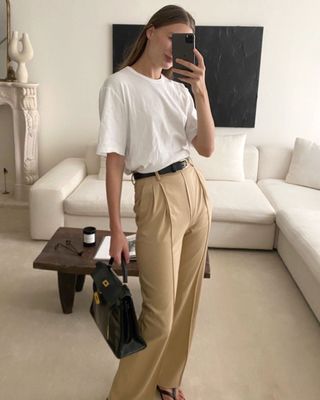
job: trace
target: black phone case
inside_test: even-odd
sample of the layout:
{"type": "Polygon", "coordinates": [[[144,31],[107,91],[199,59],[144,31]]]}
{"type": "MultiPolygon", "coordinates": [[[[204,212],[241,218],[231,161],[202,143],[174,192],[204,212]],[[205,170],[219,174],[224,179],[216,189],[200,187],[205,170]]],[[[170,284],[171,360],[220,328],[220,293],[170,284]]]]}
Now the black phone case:
{"type": "MultiPolygon", "coordinates": [[[[174,59],[179,58],[188,61],[195,64],[195,56],[193,50],[195,46],[195,38],[193,34],[193,40],[191,43],[186,41],[186,35],[192,35],[188,34],[181,33],[183,34],[172,34],[172,44],[173,66],[175,68],[189,70],[188,68],[181,64],[176,63],[174,59]]],[[[173,72],[173,80],[183,83],[183,82],[176,78],[180,77],[184,77],[181,75],[173,72]]]]}

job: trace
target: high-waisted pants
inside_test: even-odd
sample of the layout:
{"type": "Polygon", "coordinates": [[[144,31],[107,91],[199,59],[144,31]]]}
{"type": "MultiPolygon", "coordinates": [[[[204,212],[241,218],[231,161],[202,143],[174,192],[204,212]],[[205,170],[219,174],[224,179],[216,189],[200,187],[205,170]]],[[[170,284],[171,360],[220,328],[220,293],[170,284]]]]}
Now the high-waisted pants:
{"type": "Polygon", "coordinates": [[[208,238],[211,221],[212,207],[207,194],[204,177],[189,157],[189,163],[184,169],[171,173],[143,178],[135,181],[135,202],[134,209],[136,216],[137,231],[136,236],[136,251],[142,299],[142,310],[138,320],[142,335],[148,345],[144,350],[121,359],[108,396],[108,400],[156,400],[156,385],[169,388],[180,387],[189,352],[194,329],[208,246],[208,238]]]}

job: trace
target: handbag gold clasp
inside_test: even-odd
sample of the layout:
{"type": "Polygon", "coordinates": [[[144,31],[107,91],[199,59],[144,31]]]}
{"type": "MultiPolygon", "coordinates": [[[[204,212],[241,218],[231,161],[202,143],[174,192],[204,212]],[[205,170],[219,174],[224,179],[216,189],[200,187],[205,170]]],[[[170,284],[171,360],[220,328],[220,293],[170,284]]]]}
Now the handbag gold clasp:
{"type": "Polygon", "coordinates": [[[94,292],[94,299],[96,304],[100,304],[100,300],[99,296],[97,292],[94,292]]]}
{"type": "Polygon", "coordinates": [[[105,280],[102,281],[102,283],[104,287],[108,287],[109,285],[109,281],[105,279],[105,280]]]}

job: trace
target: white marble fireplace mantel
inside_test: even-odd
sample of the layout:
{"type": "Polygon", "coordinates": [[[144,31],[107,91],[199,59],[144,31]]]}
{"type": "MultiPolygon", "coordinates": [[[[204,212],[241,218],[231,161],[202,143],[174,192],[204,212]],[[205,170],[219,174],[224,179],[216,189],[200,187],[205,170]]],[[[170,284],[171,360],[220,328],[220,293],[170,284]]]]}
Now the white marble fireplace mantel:
{"type": "Polygon", "coordinates": [[[29,191],[31,185],[39,178],[38,165],[38,142],[39,114],[37,104],[37,92],[38,84],[13,82],[0,82],[0,105],[7,104],[11,107],[13,115],[13,128],[15,156],[15,160],[16,180],[14,190],[14,198],[17,200],[28,201],[29,191]]]}

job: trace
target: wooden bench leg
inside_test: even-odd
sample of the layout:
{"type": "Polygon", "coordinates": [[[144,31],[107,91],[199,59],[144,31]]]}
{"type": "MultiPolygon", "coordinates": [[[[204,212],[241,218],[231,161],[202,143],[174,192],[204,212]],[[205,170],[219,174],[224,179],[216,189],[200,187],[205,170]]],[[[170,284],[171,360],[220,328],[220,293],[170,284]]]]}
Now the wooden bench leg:
{"type": "Polygon", "coordinates": [[[58,270],[58,283],[60,299],[61,304],[63,312],[63,313],[67,314],[72,313],[73,303],[74,303],[75,291],[76,287],[77,275],[76,274],[72,274],[60,272],[58,270]]]}

